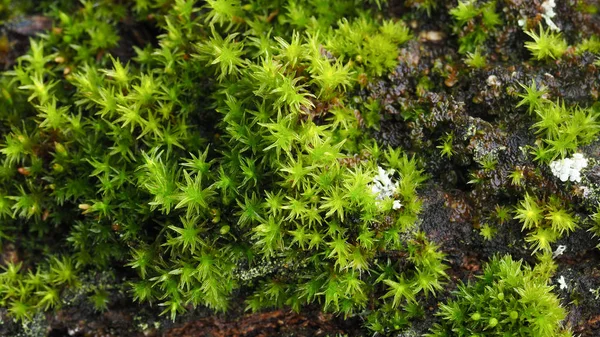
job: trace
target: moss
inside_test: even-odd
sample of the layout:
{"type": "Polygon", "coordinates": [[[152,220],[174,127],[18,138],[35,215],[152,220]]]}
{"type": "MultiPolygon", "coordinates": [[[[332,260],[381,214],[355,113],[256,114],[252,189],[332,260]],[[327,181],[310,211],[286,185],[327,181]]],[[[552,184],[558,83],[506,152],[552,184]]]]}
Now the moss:
{"type": "MultiPolygon", "coordinates": [[[[416,191],[423,179],[414,159],[395,149],[378,149],[366,138],[345,94],[357,85],[357,74],[380,75],[396,66],[397,47],[411,38],[410,30],[400,21],[373,20],[366,14],[375,8],[350,1],[331,3],[333,10],[313,2],[288,2],[276,6],[243,6],[237,1],[223,0],[209,1],[202,8],[194,1],[179,1],[163,6],[156,22],[163,32],[156,47],[134,48],[138,56],[125,62],[111,53],[119,43],[118,26],[109,24],[150,10],[138,1],[135,6],[85,3],[73,15],[56,8],[57,30],[31,42],[31,49],[6,76],[14,76],[7,92],[13,102],[4,108],[3,118],[16,108],[24,122],[7,133],[1,150],[6,171],[20,170],[20,180],[3,180],[2,215],[8,220],[29,222],[10,233],[31,236],[58,228],[57,237],[68,244],[62,255],[32,268],[40,273],[39,282],[20,288],[26,274],[15,264],[4,274],[6,302],[11,305],[13,316],[27,321],[36,310],[49,310],[65,301],[60,292],[79,289],[98,312],[110,307],[109,291],[103,286],[89,288],[78,279],[82,271],[112,265],[126,265],[137,271],[138,277],[126,280],[134,300],[159,304],[172,321],[189,306],[203,306],[225,312],[239,288],[251,294],[246,301],[249,310],[288,305],[297,310],[313,302],[322,303],[325,310],[349,315],[364,310],[368,302],[386,305],[386,285],[398,276],[409,281],[413,293],[426,295],[440,288],[444,275],[443,255],[423,236],[403,243],[397,234],[412,226],[421,207],[416,191]],[[381,198],[370,190],[378,165],[398,173],[392,195],[381,198]],[[416,268],[400,273],[394,271],[397,258],[383,262],[377,255],[397,249],[409,254],[416,268]],[[283,10],[277,21],[262,15],[274,10],[283,10]],[[248,276],[237,275],[246,268],[248,276]],[[363,159],[352,161],[359,152],[363,159]]],[[[40,237],[37,241],[52,252],[58,249],[40,237]]]]}
{"type": "Polygon", "coordinates": [[[560,305],[558,298],[552,292],[552,287],[547,285],[545,278],[536,276],[531,269],[525,266],[519,261],[514,261],[509,257],[500,258],[496,257],[485,266],[484,273],[475,284],[460,285],[455,293],[456,299],[442,305],[438,315],[442,317],[442,323],[434,326],[429,336],[470,336],[490,333],[502,335],[507,334],[522,333],[534,336],[572,336],[569,332],[561,327],[560,323],[566,316],[565,310],[560,305]]]}
{"type": "MultiPolygon", "coordinates": [[[[557,7],[556,23],[565,28],[564,35],[542,28],[522,32],[516,22],[528,16],[527,27],[537,27],[535,10],[504,1],[461,1],[444,4],[434,1],[340,1],[138,0],[129,2],[104,0],[94,1],[42,3],[36,9],[48,17],[8,18],[7,3],[0,2],[0,19],[7,20],[0,50],[9,68],[0,74],[0,241],[5,246],[17,245],[18,257],[8,258],[0,275],[0,304],[11,320],[27,325],[47,312],[76,307],[92,314],[113,310],[122,301],[155,310],[173,322],[192,309],[214,313],[290,308],[297,311],[318,308],[344,318],[362,320],[369,333],[414,335],[430,329],[437,302],[441,302],[441,325],[433,327],[434,334],[450,334],[455,323],[461,333],[507,332],[507,322],[519,320],[510,312],[473,312],[456,324],[454,307],[469,306],[459,293],[449,302],[448,291],[458,279],[470,278],[478,266],[463,261],[508,251],[520,257],[538,254],[536,267],[524,267],[508,257],[493,259],[476,285],[460,285],[461,291],[500,308],[518,304],[522,290],[533,285],[554,315],[544,331],[556,332],[565,313],[554,306],[556,298],[545,284],[556,269],[551,256],[553,245],[590,226],[598,233],[593,203],[597,198],[593,157],[588,168],[568,182],[555,179],[556,162],[582,150],[591,157],[597,131],[597,38],[589,32],[573,32],[570,25],[584,26],[587,16],[568,3],[557,7]],[[498,298],[498,271],[504,265],[526,279],[507,298],[498,298]],[[15,34],[29,46],[26,53],[12,44],[15,34]],[[33,26],[47,22],[47,30],[33,26]]],[[[134,325],[150,334],[154,320],[138,317],[134,325]]],[[[30,2],[11,9],[34,13],[30,2]]]]}
{"type": "Polygon", "coordinates": [[[488,37],[496,31],[496,27],[502,23],[500,16],[496,11],[496,1],[491,1],[479,4],[475,1],[470,0],[466,1],[459,1],[456,7],[452,8],[449,12],[455,22],[454,31],[459,37],[459,53],[470,53],[475,52],[479,47],[483,46],[488,37]]]}

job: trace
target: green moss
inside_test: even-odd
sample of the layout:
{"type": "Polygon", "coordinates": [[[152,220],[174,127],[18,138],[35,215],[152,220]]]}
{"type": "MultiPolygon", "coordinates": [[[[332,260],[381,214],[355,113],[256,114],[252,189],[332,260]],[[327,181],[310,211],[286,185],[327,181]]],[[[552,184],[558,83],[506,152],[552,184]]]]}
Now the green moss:
{"type": "Polygon", "coordinates": [[[384,309],[372,313],[383,329],[398,325],[386,315],[405,307],[404,318],[416,317],[418,299],[438,292],[446,276],[442,253],[421,234],[401,239],[400,234],[413,228],[422,205],[416,191],[425,178],[416,160],[397,149],[379,149],[368,137],[354,109],[364,109],[368,127],[379,126],[379,102],[359,107],[345,95],[357,87],[360,76],[380,76],[397,66],[398,47],[413,37],[402,21],[372,19],[371,12],[380,8],[357,1],[295,1],[242,3],[234,0],[196,1],[180,0],[173,2],[95,3],[83,1],[76,12],[57,6],[52,15],[56,18],[56,29],[31,42],[31,47],[11,72],[3,73],[4,93],[0,113],[4,138],[0,149],[3,171],[0,202],[3,239],[8,240],[18,235],[49,252],[49,262],[29,266],[31,277],[21,265],[8,265],[2,276],[2,299],[13,317],[27,321],[39,310],[50,310],[63,304],[62,291],[79,289],[93,309],[104,312],[110,305],[109,289],[101,285],[89,288],[80,278],[81,271],[124,265],[136,270],[138,277],[125,280],[134,301],[157,303],[172,320],[189,307],[204,306],[220,312],[229,309],[233,295],[242,289],[251,295],[245,299],[248,311],[287,305],[297,310],[312,303],[320,303],[324,310],[351,316],[373,306],[384,309]],[[134,47],[137,56],[126,61],[116,57],[121,32],[115,23],[132,16],[145,21],[152,10],[160,31],[157,47],[134,47]],[[388,296],[400,279],[410,287],[410,302],[388,296]],[[407,255],[414,267],[400,271],[397,250],[407,255]],[[388,182],[384,196],[373,190],[375,176],[388,182]],[[43,235],[53,230],[58,244],[45,240],[43,235]]]}
{"type": "Polygon", "coordinates": [[[467,59],[465,60],[465,64],[466,64],[470,67],[476,69],[481,69],[486,67],[487,63],[486,56],[482,54],[481,53],[477,48],[474,52],[468,52],[467,55],[467,59]]]}
{"type": "Polygon", "coordinates": [[[548,162],[558,158],[564,158],[576,152],[579,147],[589,144],[595,139],[600,127],[598,123],[598,111],[593,107],[567,106],[564,101],[550,101],[547,97],[547,89],[543,86],[539,88],[533,80],[530,86],[520,85],[526,91],[518,96],[523,99],[516,106],[528,105],[528,112],[536,114],[536,122],[532,126],[543,142],[534,151],[537,160],[548,162]]]}
{"type": "Polygon", "coordinates": [[[565,52],[568,46],[565,40],[562,38],[561,33],[552,32],[550,29],[544,30],[540,23],[538,35],[535,31],[526,31],[525,33],[533,39],[533,41],[527,41],[524,46],[529,50],[534,58],[538,60],[553,59],[560,58],[565,52]]]}
{"type": "Polygon", "coordinates": [[[534,253],[540,250],[544,252],[551,252],[551,245],[564,234],[574,231],[578,226],[578,220],[557,198],[552,197],[545,203],[526,193],[524,198],[520,203],[515,210],[515,219],[519,220],[523,225],[522,230],[531,230],[525,240],[530,243],[534,253]]]}
{"type": "Polygon", "coordinates": [[[577,54],[581,54],[585,52],[589,52],[595,54],[600,54],[600,38],[596,35],[594,35],[589,38],[585,39],[579,43],[576,47],[576,52],[577,54]]]}
{"type": "Polygon", "coordinates": [[[454,21],[454,33],[458,35],[459,43],[459,53],[463,54],[468,53],[478,53],[490,35],[494,33],[496,29],[502,22],[500,16],[496,11],[496,1],[490,1],[479,4],[473,0],[458,1],[458,5],[449,11],[454,21]]]}
{"type": "MultiPolygon", "coordinates": [[[[503,182],[505,146],[486,148],[479,118],[468,118],[467,131],[456,125],[440,131],[431,125],[463,122],[462,103],[452,107],[441,101],[449,91],[460,100],[467,96],[437,85],[444,77],[483,74],[489,62],[500,63],[504,53],[489,54],[503,20],[512,21],[514,13],[494,1],[458,1],[450,10],[459,53],[470,70],[455,69],[456,54],[436,58],[433,69],[419,68],[417,77],[406,77],[407,87],[385,97],[364,93],[395,81],[417,58],[428,63],[441,32],[432,31],[427,45],[415,45],[410,27],[400,19],[385,16],[396,8],[384,1],[332,0],[206,0],[93,1],[41,3],[39,9],[53,19],[53,29],[31,39],[28,51],[0,76],[0,240],[18,246],[24,261],[7,263],[0,273],[0,304],[11,318],[28,325],[44,312],[77,305],[89,311],[110,311],[115,291],[131,300],[156,307],[172,321],[196,306],[222,313],[240,305],[250,312],[284,307],[299,311],[309,306],[346,317],[360,317],[373,333],[417,335],[410,322],[421,319],[449,280],[444,252],[418,227],[423,201],[418,193],[427,178],[422,160],[399,147],[380,146],[371,135],[385,136],[389,100],[401,105],[403,144],[416,137],[444,160],[428,158],[436,169],[478,167],[470,183],[503,182]],[[414,83],[419,102],[403,101],[414,83]],[[90,282],[89,275],[99,275],[106,271],[101,282],[90,282]],[[411,42],[410,54],[400,51],[411,42]],[[106,276],[115,270],[120,278],[106,276]]],[[[513,194],[481,199],[503,204],[475,219],[485,240],[492,240],[499,226],[521,223],[532,253],[540,253],[536,268],[524,267],[508,258],[493,259],[476,285],[462,285],[454,301],[441,307],[442,324],[433,328],[432,335],[539,335],[566,334],[557,323],[565,316],[546,282],[556,267],[551,260],[551,244],[584,224],[572,205],[531,185],[535,171],[521,162],[509,167],[510,188],[525,194],[516,203],[513,194]]],[[[533,82],[523,90],[516,108],[527,109],[538,145],[534,150],[536,159],[545,163],[571,154],[596,139],[598,110],[549,99],[550,90],[533,82]]],[[[560,35],[540,28],[525,45],[537,61],[561,58],[568,48],[560,35]]],[[[411,0],[403,4],[428,13],[447,9],[435,1],[411,0]]],[[[28,1],[21,7],[0,0],[0,19],[32,6],[28,1]]],[[[579,44],[574,54],[597,53],[597,38],[593,36],[579,44]]],[[[410,13],[405,16],[415,28],[425,13],[410,13]]],[[[467,106],[478,114],[481,96],[467,106]]]]}
{"type": "Polygon", "coordinates": [[[490,334],[497,335],[509,335],[522,334],[530,336],[571,336],[570,332],[561,326],[561,322],[566,316],[565,309],[560,306],[559,299],[552,292],[552,287],[547,284],[547,279],[536,275],[535,271],[525,265],[520,261],[514,261],[509,257],[495,257],[485,266],[483,275],[479,276],[477,282],[470,284],[461,284],[455,293],[455,298],[440,307],[438,314],[442,319],[441,323],[434,326],[428,336],[477,336],[490,334]]]}

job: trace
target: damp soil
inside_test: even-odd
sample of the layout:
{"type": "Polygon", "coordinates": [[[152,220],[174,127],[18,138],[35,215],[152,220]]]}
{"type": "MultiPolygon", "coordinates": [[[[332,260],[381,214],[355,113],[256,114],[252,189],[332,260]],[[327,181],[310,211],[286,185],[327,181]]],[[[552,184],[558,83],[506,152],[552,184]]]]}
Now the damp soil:
{"type": "MultiPolygon", "coordinates": [[[[532,79],[548,88],[550,97],[586,107],[597,101],[600,91],[600,67],[593,65],[597,58],[590,54],[577,55],[571,50],[558,62],[535,62],[523,46],[527,38],[516,22],[523,16],[536,18],[541,0],[499,0],[497,5],[503,9],[503,25],[486,41],[488,64],[484,69],[474,70],[465,66],[448,12],[455,1],[438,1],[439,6],[428,15],[409,6],[417,1],[390,1],[388,15],[408,21],[416,38],[401,47],[398,65],[393,71],[352,93],[356,102],[378,99],[383,107],[379,129],[368,131],[382,145],[398,146],[419,157],[430,178],[420,193],[424,203],[418,226],[447,254],[449,281],[436,299],[426,299],[426,318],[412,322],[413,333],[422,334],[436,321],[437,303],[446,301],[459,283],[475,279],[485,262],[497,254],[511,254],[514,258],[533,263],[535,259],[525,245],[521,226],[512,219],[496,225],[496,233],[491,240],[483,239],[478,228],[491,221],[496,206],[508,206],[517,204],[526,188],[534,188],[559,197],[581,214],[598,202],[559,182],[545,169],[540,169],[523,150],[536,141],[531,128],[532,120],[523,109],[517,109],[519,83],[530,83],[532,79]],[[449,133],[454,134],[454,155],[450,158],[441,157],[437,148],[441,137],[449,133]],[[510,174],[516,169],[522,170],[528,185],[521,186],[512,184],[510,174]],[[486,156],[492,156],[496,162],[495,169],[486,171],[477,163],[486,156]],[[480,183],[470,183],[475,176],[480,183]]],[[[110,289],[109,311],[97,313],[81,294],[72,294],[72,302],[56,312],[39,316],[25,328],[10,321],[4,309],[0,309],[4,324],[0,324],[0,336],[178,336],[369,336],[360,317],[344,318],[320,312],[318,307],[307,307],[297,314],[286,308],[251,314],[245,312],[242,300],[234,301],[228,314],[216,314],[204,309],[192,310],[172,322],[160,314],[162,307],[135,304],[129,300],[125,289],[110,289]]],[[[566,324],[580,336],[600,336],[600,303],[589,290],[600,287],[600,252],[597,248],[599,241],[583,227],[557,242],[568,247],[563,255],[557,257],[558,269],[556,273],[569,281],[569,290],[555,288],[569,313],[566,324]]],[[[600,35],[600,14],[584,14],[577,10],[577,3],[600,7],[598,0],[557,1],[557,23],[570,44],[592,35],[600,35]]],[[[48,18],[32,16],[2,27],[2,36],[8,40],[10,48],[0,50],[0,67],[8,69],[27,48],[29,37],[52,26],[48,18]]],[[[131,46],[152,43],[157,32],[150,23],[136,24],[125,21],[121,23],[122,43],[114,52],[124,59],[132,56],[131,46]]],[[[584,155],[600,161],[600,141],[583,148],[584,155]]],[[[3,260],[19,260],[18,249],[8,244],[3,251],[3,260]]],[[[585,173],[585,180],[595,186],[600,185],[600,171],[593,169],[585,173]]],[[[127,275],[118,271],[115,280],[127,275]]]]}

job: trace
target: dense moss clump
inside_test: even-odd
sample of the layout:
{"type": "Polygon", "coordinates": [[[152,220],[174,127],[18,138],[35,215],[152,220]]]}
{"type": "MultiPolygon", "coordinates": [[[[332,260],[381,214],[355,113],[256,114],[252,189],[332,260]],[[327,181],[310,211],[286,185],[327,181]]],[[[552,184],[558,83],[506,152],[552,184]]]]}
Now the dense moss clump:
{"type": "Polygon", "coordinates": [[[530,10],[508,1],[260,0],[102,0],[19,2],[0,0],[0,161],[0,321],[10,321],[27,333],[31,322],[50,321],[62,309],[79,307],[93,313],[113,310],[117,303],[144,309],[168,324],[191,312],[219,313],[287,309],[300,313],[314,308],[360,324],[361,333],[381,335],[431,332],[431,336],[567,336],[571,332],[561,324],[567,315],[550,285],[557,269],[554,259],[566,250],[553,247],[589,228],[599,234],[593,154],[600,128],[597,75],[600,44],[597,34],[572,32],[577,17],[595,15],[585,1],[560,7],[549,0],[530,10]],[[584,92],[559,89],[563,72],[571,76],[578,61],[586,66],[584,92]],[[472,256],[490,261],[475,284],[461,285],[450,302],[446,298],[459,281],[474,277],[480,269],[467,263],[472,256]],[[527,261],[493,257],[501,251],[527,261]],[[556,13],[569,13],[569,22],[556,13]]]}
{"type": "Polygon", "coordinates": [[[443,323],[436,325],[428,336],[483,336],[487,335],[508,336],[534,336],[539,337],[562,336],[573,336],[570,332],[561,328],[560,323],[565,317],[565,311],[560,305],[557,296],[552,293],[552,286],[547,285],[546,278],[535,270],[522,265],[522,261],[514,261],[508,256],[501,258],[497,257],[490,261],[484,268],[483,273],[474,284],[461,284],[455,294],[455,299],[441,306],[438,315],[442,317],[443,323]]]}
{"type": "MultiPolygon", "coordinates": [[[[127,280],[133,300],[159,304],[172,319],[190,307],[201,305],[223,312],[244,289],[248,310],[287,305],[296,310],[317,301],[323,309],[348,315],[384,307],[389,311],[418,304],[418,295],[436,293],[445,277],[442,253],[420,233],[399,235],[413,229],[421,204],[416,191],[425,178],[416,161],[398,149],[383,149],[359,131],[363,128],[357,105],[344,95],[362,79],[391,70],[396,65],[397,47],[412,37],[408,28],[400,21],[372,19],[368,11],[376,8],[353,1],[320,3],[302,2],[245,6],[236,1],[210,1],[205,4],[181,0],[165,3],[156,19],[163,32],[155,46],[134,47],[137,55],[126,61],[109,53],[120,42],[116,23],[131,11],[141,15],[151,8],[139,0],[133,7],[107,1],[96,4],[84,1],[73,16],[55,8],[55,28],[40,39],[31,39],[31,47],[12,70],[3,74],[4,90],[2,116],[5,127],[2,155],[2,189],[0,209],[4,242],[18,236],[28,250],[44,247],[46,261],[24,268],[22,262],[8,264],[1,276],[3,301],[14,319],[29,320],[36,310],[47,310],[61,305],[60,292],[66,287],[78,287],[79,272],[121,264],[136,269],[138,277],[127,280]],[[68,247],[55,246],[47,240],[50,236],[68,247]],[[276,20],[265,14],[282,10],[276,20]]],[[[106,309],[106,292],[95,290],[89,298],[98,310],[106,309]]],[[[386,330],[386,316],[377,311],[372,325],[378,330],[386,330]]]]}

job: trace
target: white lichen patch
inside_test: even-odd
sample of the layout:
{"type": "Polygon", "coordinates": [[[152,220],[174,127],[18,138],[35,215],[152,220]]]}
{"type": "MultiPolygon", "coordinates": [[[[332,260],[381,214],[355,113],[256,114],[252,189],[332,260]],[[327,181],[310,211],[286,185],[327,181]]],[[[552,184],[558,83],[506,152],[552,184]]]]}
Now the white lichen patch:
{"type": "Polygon", "coordinates": [[[370,185],[372,193],[376,195],[376,200],[382,200],[393,197],[395,191],[398,187],[398,182],[394,183],[391,178],[394,172],[393,168],[387,171],[382,168],[378,166],[378,174],[373,179],[373,183],[370,185]]]}
{"type": "Polygon", "coordinates": [[[550,166],[552,173],[562,181],[565,182],[568,180],[574,182],[581,182],[581,169],[588,167],[588,160],[580,153],[575,153],[572,158],[566,158],[558,160],[551,162],[549,166],[550,166]]]}
{"type": "Polygon", "coordinates": [[[552,30],[556,31],[560,31],[560,28],[554,23],[552,19],[556,16],[556,11],[555,13],[554,9],[556,6],[555,0],[546,0],[541,4],[542,10],[543,11],[542,16],[544,19],[547,26],[552,30]]]}
{"type": "Polygon", "coordinates": [[[553,258],[555,258],[563,254],[566,250],[567,246],[565,245],[559,245],[553,253],[552,259],[553,258]]]}
{"type": "MultiPolygon", "coordinates": [[[[392,178],[394,171],[393,169],[385,170],[378,166],[378,174],[374,177],[371,186],[370,184],[371,192],[376,196],[376,200],[380,201],[388,199],[393,199],[397,189],[400,186],[398,181],[393,182],[392,178]]],[[[393,209],[398,210],[403,206],[399,200],[393,200],[393,209]]]]}
{"type": "Polygon", "coordinates": [[[561,290],[565,290],[568,289],[568,286],[564,277],[565,276],[560,276],[560,278],[558,280],[559,287],[561,290]]]}

